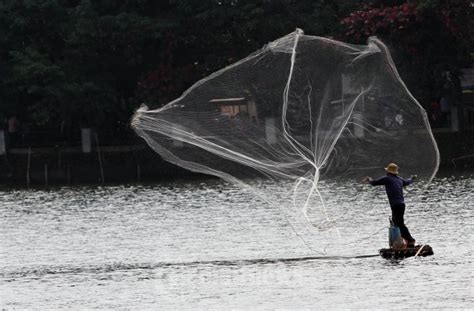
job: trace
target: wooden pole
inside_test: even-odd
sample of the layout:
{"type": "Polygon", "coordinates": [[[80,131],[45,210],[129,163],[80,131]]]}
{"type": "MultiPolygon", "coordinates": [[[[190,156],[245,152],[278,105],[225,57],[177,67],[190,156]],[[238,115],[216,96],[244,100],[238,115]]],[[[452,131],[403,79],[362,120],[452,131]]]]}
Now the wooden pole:
{"type": "Polygon", "coordinates": [[[98,137],[97,133],[94,133],[96,142],[97,149],[98,155],[99,163],[101,178],[101,182],[103,183],[105,182],[104,175],[103,167],[102,162],[101,156],[99,143],[98,141],[98,137]]]}
{"type": "Polygon", "coordinates": [[[48,165],[46,162],[45,167],[45,173],[44,171],[45,177],[45,185],[48,186],[48,165]]]}
{"type": "Polygon", "coordinates": [[[28,151],[27,169],[26,180],[27,186],[31,185],[30,184],[30,170],[31,154],[31,146],[29,146],[28,151]]]}

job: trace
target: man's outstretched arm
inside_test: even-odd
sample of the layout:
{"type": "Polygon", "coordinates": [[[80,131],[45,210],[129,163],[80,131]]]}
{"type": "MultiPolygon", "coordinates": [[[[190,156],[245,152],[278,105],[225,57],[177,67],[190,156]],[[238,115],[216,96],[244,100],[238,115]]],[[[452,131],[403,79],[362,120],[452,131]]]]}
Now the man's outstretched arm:
{"type": "Polygon", "coordinates": [[[409,178],[407,179],[403,179],[402,177],[403,185],[404,186],[406,186],[412,184],[417,177],[417,175],[413,175],[409,178]]]}
{"type": "Polygon", "coordinates": [[[384,185],[385,183],[385,176],[380,178],[376,179],[375,180],[368,176],[367,175],[364,179],[364,181],[369,183],[374,186],[379,185],[384,185]]]}

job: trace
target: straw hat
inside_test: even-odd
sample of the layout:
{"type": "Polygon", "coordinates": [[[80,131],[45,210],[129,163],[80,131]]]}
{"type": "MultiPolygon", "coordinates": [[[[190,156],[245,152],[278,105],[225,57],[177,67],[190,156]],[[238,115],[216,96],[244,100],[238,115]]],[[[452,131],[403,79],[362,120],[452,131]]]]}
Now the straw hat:
{"type": "Polygon", "coordinates": [[[399,168],[397,164],[393,163],[389,163],[385,169],[387,173],[395,174],[395,175],[399,174],[398,170],[399,168]]]}

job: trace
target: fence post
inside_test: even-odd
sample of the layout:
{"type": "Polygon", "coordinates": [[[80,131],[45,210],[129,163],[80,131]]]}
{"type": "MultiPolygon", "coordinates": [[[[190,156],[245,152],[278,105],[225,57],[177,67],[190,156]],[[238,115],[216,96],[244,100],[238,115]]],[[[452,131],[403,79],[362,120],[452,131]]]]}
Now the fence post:
{"type": "Polygon", "coordinates": [[[90,153],[91,151],[91,129],[89,128],[81,128],[82,147],[82,152],[85,153],[90,153]]]}
{"type": "Polygon", "coordinates": [[[98,136],[96,132],[94,135],[95,135],[96,145],[98,154],[99,164],[101,176],[101,182],[103,183],[105,182],[104,175],[103,165],[102,162],[100,148],[98,140],[98,136]]]}
{"type": "Polygon", "coordinates": [[[2,155],[6,154],[6,145],[5,134],[4,130],[0,130],[0,155],[2,155]]]}
{"type": "Polygon", "coordinates": [[[27,168],[27,172],[26,181],[28,187],[30,184],[30,169],[31,163],[30,165],[31,159],[31,146],[29,146],[28,149],[28,153],[27,168]]]}
{"type": "Polygon", "coordinates": [[[275,119],[273,118],[266,118],[265,121],[265,125],[266,139],[269,144],[275,144],[277,141],[275,125],[275,119]]]}
{"type": "Polygon", "coordinates": [[[363,116],[362,112],[358,111],[353,113],[352,119],[354,127],[354,136],[357,138],[363,138],[364,136],[364,130],[362,126],[363,124],[363,116]]]}

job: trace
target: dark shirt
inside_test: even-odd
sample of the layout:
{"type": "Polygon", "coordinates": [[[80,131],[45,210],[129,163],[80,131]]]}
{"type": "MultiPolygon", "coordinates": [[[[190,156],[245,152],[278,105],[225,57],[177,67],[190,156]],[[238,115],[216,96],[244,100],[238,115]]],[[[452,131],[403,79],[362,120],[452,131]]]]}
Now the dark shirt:
{"type": "Polygon", "coordinates": [[[413,178],[405,179],[393,174],[388,173],[387,175],[379,178],[375,180],[370,181],[370,185],[385,185],[386,192],[391,206],[398,204],[404,204],[403,187],[412,183],[413,183],[413,178]]]}

